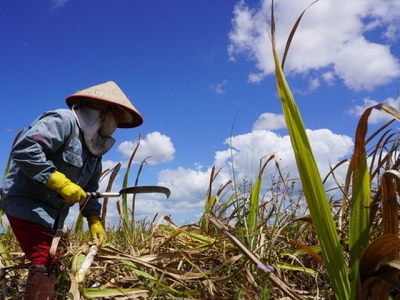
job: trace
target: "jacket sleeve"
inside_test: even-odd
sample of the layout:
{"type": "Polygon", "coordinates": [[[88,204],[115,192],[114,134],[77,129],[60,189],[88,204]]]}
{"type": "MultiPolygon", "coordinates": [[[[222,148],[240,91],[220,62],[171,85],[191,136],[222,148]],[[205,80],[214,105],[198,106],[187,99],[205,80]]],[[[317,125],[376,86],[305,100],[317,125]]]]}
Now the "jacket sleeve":
{"type": "Polygon", "coordinates": [[[47,159],[47,155],[51,155],[57,151],[63,146],[71,131],[71,123],[69,119],[66,119],[56,111],[51,111],[45,113],[33,122],[29,129],[25,134],[13,147],[10,155],[14,163],[28,176],[37,182],[45,184],[47,183],[52,173],[56,172],[56,168],[52,162],[47,159]]]}

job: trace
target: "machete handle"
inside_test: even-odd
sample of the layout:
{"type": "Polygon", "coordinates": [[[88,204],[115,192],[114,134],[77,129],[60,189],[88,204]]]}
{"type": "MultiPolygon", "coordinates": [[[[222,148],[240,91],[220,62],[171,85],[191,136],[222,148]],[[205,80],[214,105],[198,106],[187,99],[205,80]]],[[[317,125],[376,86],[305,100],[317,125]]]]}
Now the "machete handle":
{"type": "Polygon", "coordinates": [[[101,193],[99,192],[86,192],[87,196],[88,197],[95,198],[99,198],[101,197],[101,193]]]}
{"type": "Polygon", "coordinates": [[[96,198],[102,198],[115,197],[119,197],[121,195],[120,193],[110,192],[87,192],[87,197],[96,198]]]}

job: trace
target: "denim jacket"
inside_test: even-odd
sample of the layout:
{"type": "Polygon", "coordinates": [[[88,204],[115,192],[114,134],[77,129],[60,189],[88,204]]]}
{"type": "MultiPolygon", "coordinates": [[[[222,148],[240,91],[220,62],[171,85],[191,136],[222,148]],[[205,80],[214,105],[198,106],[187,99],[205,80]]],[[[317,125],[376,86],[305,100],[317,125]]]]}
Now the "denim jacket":
{"type": "MultiPolygon", "coordinates": [[[[66,203],[58,193],[46,187],[49,178],[56,170],[62,173],[73,182],[79,185],[86,191],[90,192],[97,191],[102,167],[101,158],[90,153],[83,141],[83,135],[71,110],[65,109],[60,109],[44,113],[33,122],[26,133],[13,147],[11,151],[11,165],[8,173],[3,181],[0,191],[1,198],[0,207],[4,212],[14,217],[38,223],[49,228],[62,229],[70,208],[73,204],[66,203]]],[[[90,199],[82,211],[82,215],[87,218],[100,215],[101,205],[97,199],[90,199]]]]}

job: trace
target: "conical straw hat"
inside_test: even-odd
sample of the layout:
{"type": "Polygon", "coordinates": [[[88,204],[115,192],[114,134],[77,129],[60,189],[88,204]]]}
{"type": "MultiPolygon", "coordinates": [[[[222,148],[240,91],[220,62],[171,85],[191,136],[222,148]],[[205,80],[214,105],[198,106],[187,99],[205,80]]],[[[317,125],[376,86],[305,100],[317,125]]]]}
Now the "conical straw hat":
{"type": "Polygon", "coordinates": [[[120,128],[131,128],[139,126],[143,123],[143,118],[119,87],[118,87],[116,83],[111,81],[105,83],[90,87],[86,89],[80,91],[66,98],[66,103],[71,109],[73,105],[81,99],[99,101],[101,101],[118,106],[123,113],[121,120],[119,120],[117,126],[120,128]]]}

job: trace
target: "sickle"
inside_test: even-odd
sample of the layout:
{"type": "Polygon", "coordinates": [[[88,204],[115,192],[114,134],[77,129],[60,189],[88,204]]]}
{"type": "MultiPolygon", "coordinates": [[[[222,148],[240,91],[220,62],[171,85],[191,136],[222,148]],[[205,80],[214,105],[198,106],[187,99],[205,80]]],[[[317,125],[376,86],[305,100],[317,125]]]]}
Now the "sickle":
{"type": "Polygon", "coordinates": [[[122,189],[118,192],[87,192],[87,196],[89,197],[98,198],[105,198],[118,197],[122,195],[123,194],[127,194],[148,193],[161,193],[165,194],[168,199],[171,193],[169,189],[165,187],[161,186],[134,186],[132,187],[127,187],[123,189],[122,189]]]}

